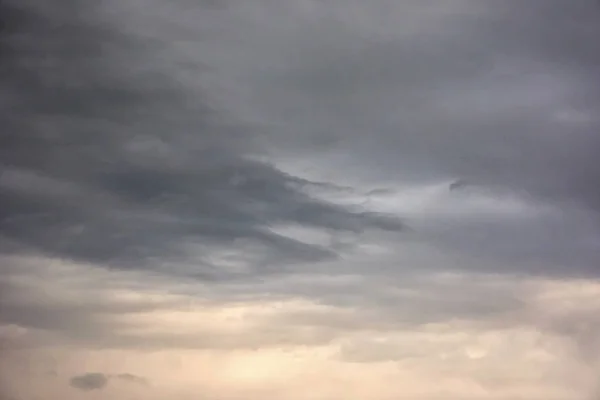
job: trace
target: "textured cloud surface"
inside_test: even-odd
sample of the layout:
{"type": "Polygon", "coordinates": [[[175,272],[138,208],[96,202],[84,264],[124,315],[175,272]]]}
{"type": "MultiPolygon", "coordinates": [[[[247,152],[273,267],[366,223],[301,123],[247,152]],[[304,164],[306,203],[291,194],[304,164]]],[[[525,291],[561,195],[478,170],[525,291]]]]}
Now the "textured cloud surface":
{"type": "Polygon", "coordinates": [[[103,1],[93,5],[77,0],[52,5],[36,0],[1,1],[0,84],[0,369],[0,399],[254,399],[258,398],[299,399],[595,399],[598,395],[600,316],[600,190],[599,136],[600,4],[591,0],[371,0],[103,1]]]}

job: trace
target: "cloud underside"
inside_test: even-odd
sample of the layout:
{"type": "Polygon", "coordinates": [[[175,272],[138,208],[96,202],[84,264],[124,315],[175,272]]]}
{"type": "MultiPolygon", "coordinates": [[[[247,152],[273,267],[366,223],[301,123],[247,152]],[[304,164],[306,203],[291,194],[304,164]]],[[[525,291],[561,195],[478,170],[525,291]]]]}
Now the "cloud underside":
{"type": "MultiPolygon", "coordinates": [[[[32,252],[125,268],[159,268],[164,264],[189,259],[189,248],[195,247],[196,276],[213,281],[240,273],[271,273],[300,261],[321,261],[339,258],[344,238],[370,230],[403,231],[408,215],[378,212],[367,207],[367,191],[463,179],[565,207],[569,204],[596,214],[598,170],[594,152],[597,148],[593,64],[593,10],[581,1],[568,10],[555,1],[517,6],[511,2],[501,5],[455,1],[437,9],[415,4],[394,6],[384,14],[384,1],[338,8],[337,3],[304,6],[291,0],[281,5],[291,14],[269,9],[266,2],[233,3],[223,9],[199,4],[214,19],[238,28],[221,32],[210,23],[193,44],[170,45],[187,33],[169,26],[178,18],[179,6],[164,14],[136,14],[134,3],[112,4],[94,9],[48,9],[33,2],[22,7],[19,20],[7,31],[3,45],[9,57],[4,73],[5,98],[13,106],[2,134],[0,189],[2,193],[1,226],[4,252],[32,252]],[[209,249],[217,245],[245,253],[235,273],[209,249]],[[280,232],[290,227],[308,228],[327,238],[311,244],[280,232]],[[265,38],[250,35],[253,14],[276,33],[265,38]],[[424,24],[400,26],[387,18],[403,14],[424,24]],[[344,196],[363,197],[363,203],[335,202],[344,196]],[[354,29],[344,23],[355,14],[363,17],[354,29]],[[243,37],[253,51],[239,49],[235,36],[243,37]],[[206,56],[198,58],[187,51],[190,45],[206,56]],[[241,81],[233,87],[227,73],[241,81]],[[300,21],[313,24],[315,29],[301,26],[300,21]],[[55,58],[43,62],[49,51],[55,58]],[[326,40],[311,40],[321,34],[326,40]]],[[[465,223],[458,220],[452,244],[471,232],[497,230],[482,220],[465,223]]],[[[481,246],[496,255],[506,253],[505,238],[493,236],[481,246]]],[[[541,245],[532,242],[522,257],[534,260],[541,245]]],[[[580,265],[595,256],[588,248],[580,265]]]]}
{"type": "MultiPolygon", "coordinates": [[[[303,192],[303,187],[320,184],[284,173],[271,163],[254,159],[252,142],[242,128],[218,121],[217,113],[206,105],[202,91],[182,92],[175,83],[160,76],[105,76],[102,63],[91,62],[90,57],[118,57],[111,53],[78,51],[74,36],[63,32],[44,32],[45,24],[40,24],[38,33],[25,30],[25,44],[14,44],[18,53],[15,65],[28,59],[32,69],[8,70],[16,88],[8,92],[12,101],[18,105],[7,121],[11,128],[2,132],[2,171],[0,182],[2,193],[2,232],[5,251],[38,251],[49,255],[141,269],[155,259],[177,258],[187,244],[239,246],[249,243],[263,264],[269,265],[280,259],[315,261],[335,257],[335,250],[326,246],[311,246],[275,233],[270,228],[274,225],[299,224],[332,231],[360,232],[368,228],[395,230],[403,229],[399,219],[348,208],[313,198],[303,192]],[[41,57],[57,47],[65,47],[56,66],[42,67],[41,57]],[[28,83],[25,91],[17,83],[21,81],[28,83]],[[42,44],[35,39],[46,33],[42,44]],[[65,65],[78,71],[74,75],[65,65]]],[[[85,35],[98,46],[110,44],[114,39],[79,25],[71,27],[78,35],[85,35]]],[[[205,261],[206,273],[210,274],[210,261],[205,261]]]]}

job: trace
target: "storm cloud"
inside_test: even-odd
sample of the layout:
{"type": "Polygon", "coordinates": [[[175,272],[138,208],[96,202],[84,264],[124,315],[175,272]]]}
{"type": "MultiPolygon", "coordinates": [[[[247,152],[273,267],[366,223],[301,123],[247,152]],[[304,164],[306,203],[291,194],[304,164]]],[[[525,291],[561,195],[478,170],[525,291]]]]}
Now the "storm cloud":
{"type": "MultiPolygon", "coordinates": [[[[11,128],[3,132],[1,189],[2,193],[2,232],[10,250],[24,248],[56,256],[130,267],[151,264],[151,260],[178,257],[186,244],[219,244],[244,247],[265,267],[281,260],[318,260],[336,257],[336,251],[328,246],[313,246],[273,233],[272,225],[299,224],[332,231],[360,232],[369,228],[397,231],[403,228],[398,218],[353,209],[313,198],[303,191],[303,187],[321,184],[287,174],[269,162],[256,159],[261,153],[249,128],[238,126],[234,116],[215,109],[200,86],[185,90],[175,76],[166,75],[152,59],[174,57],[167,53],[161,56],[165,43],[155,43],[149,38],[137,38],[91,26],[104,23],[103,14],[76,19],[72,12],[40,9],[30,19],[36,30],[25,24],[7,40],[7,46],[16,52],[5,75],[12,112],[6,119],[11,128]],[[127,55],[128,45],[138,49],[127,55]],[[54,60],[44,62],[50,52],[54,60]],[[107,67],[116,72],[107,75],[107,67]]],[[[210,280],[211,270],[220,268],[206,259],[197,266],[210,280]]]]}
{"type": "Polygon", "coordinates": [[[416,398],[581,399],[597,393],[598,284],[600,251],[599,74],[600,4],[591,0],[403,0],[225,0],[207,1],[109,0],[92,4],[77,0],[51,5],[35,0],[0,2],[0,108],[0,356],[0,384],[7,396],[27,400],[49,395],[76,400],[82,395],[133,399],[151,381],[150,398],[261,398],[302,399],[303,388],[314,387],[318,398],[416,398]]]}
{"type": "Polygon", "coordinates": [[[105,374],[99,373],[89,373],[87,374],[73,377],[70,381],[70,385],[75,388],[85,391],[98,390],[102,389],[106,386],[108,382],[108,378],[105,374]]]}

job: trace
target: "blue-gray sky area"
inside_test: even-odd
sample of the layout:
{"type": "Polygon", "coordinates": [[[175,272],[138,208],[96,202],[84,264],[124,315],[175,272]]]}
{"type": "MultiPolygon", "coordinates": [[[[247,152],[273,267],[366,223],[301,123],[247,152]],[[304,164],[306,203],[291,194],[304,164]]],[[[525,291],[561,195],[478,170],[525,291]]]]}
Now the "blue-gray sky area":
{"type": "Polygon", "coordinates": [[[0,400],[78,399],[383,400],[399,399],[597,400],[600,390],[600,164],[596,159],[600,146],[600,2],[589,0],[124,0],[44,2],[40,0],[1,1],[0,182],[0,400]]]}

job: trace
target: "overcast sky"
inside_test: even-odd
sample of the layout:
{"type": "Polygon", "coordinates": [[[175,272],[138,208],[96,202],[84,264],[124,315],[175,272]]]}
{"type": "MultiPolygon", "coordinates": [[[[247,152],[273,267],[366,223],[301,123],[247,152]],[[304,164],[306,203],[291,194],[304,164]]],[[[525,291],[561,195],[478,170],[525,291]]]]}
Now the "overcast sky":
{"type": "Polygon", "coordinates": [[[598,400],[600,364],[600,132],[600,2],[589,0],[127,0],[45,2],[40,0],[3,0],[1,6],[0,179],[0,400],[160,399],[295,400],[598,400]]]}

